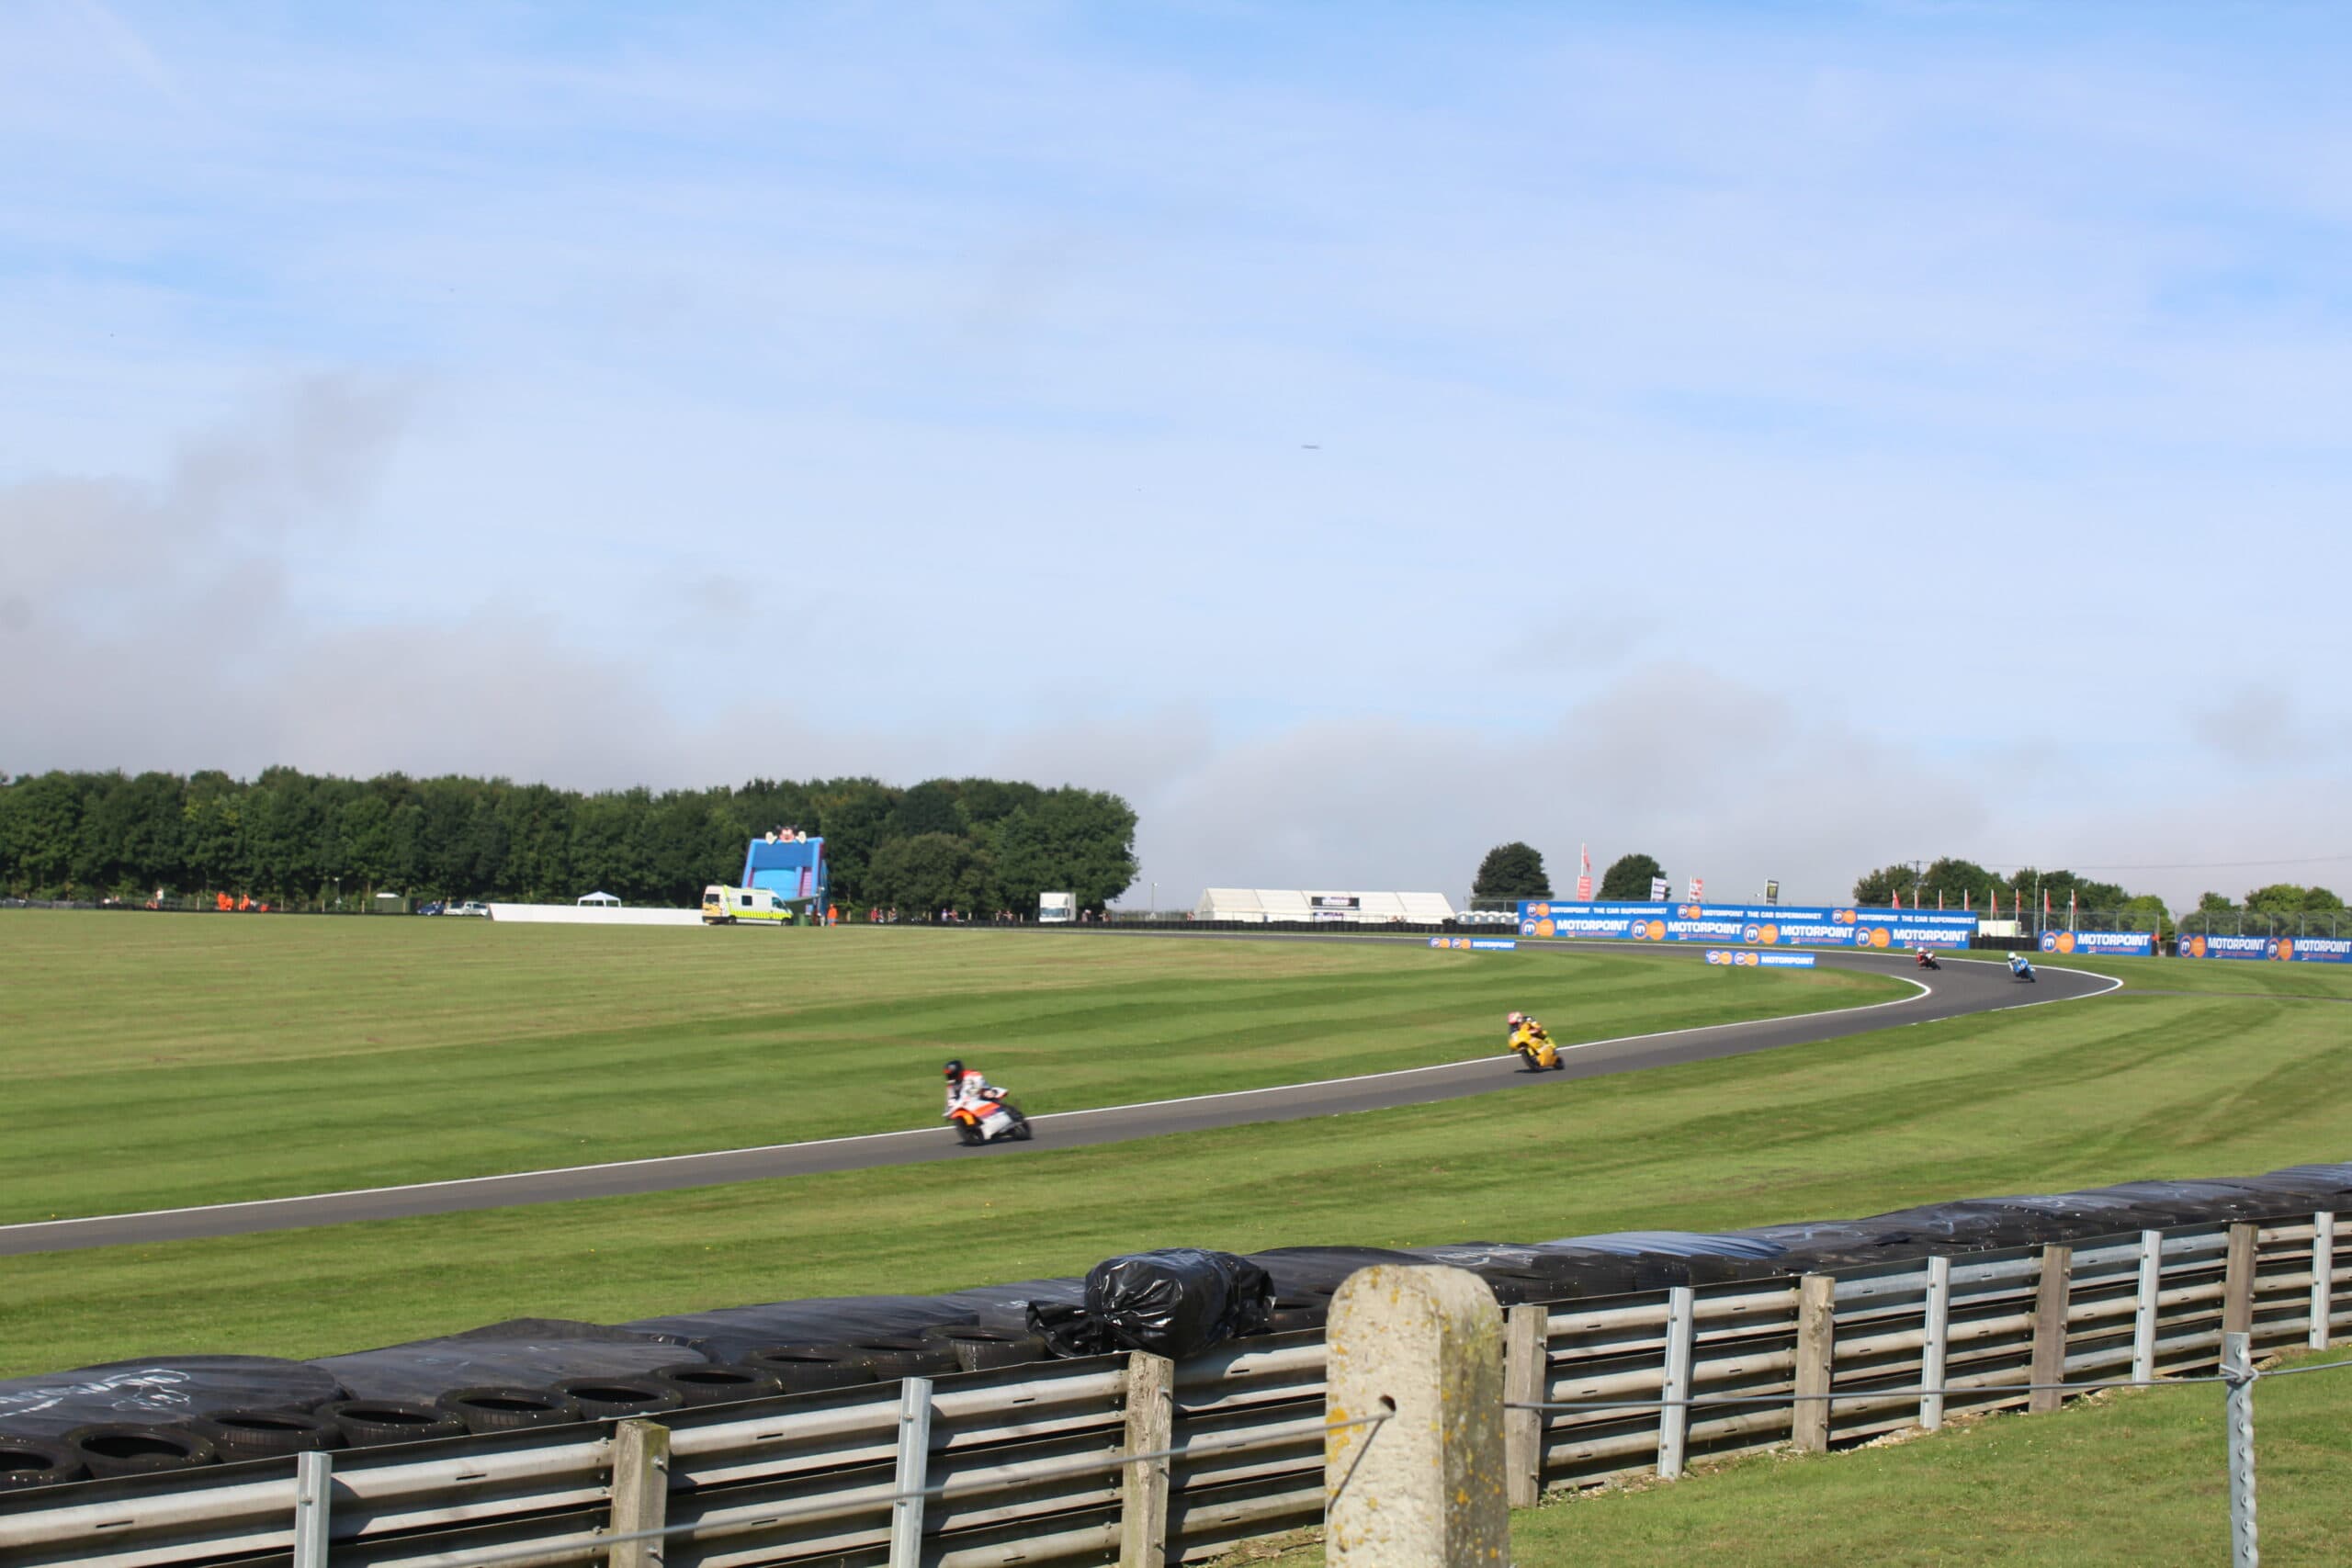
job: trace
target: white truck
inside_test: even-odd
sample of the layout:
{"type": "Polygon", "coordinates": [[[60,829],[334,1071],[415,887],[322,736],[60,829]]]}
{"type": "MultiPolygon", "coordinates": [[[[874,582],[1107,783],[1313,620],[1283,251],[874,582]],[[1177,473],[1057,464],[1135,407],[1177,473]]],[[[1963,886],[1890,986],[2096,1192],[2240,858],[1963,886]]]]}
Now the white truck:
{"type": "Polygon", "coordinates": [[[1040,924],[1074,922],[1076,917],[1076,901],[1074,894],[1067,892],[1047,892],[1040,894],[1037,918],[1040,924]]]}

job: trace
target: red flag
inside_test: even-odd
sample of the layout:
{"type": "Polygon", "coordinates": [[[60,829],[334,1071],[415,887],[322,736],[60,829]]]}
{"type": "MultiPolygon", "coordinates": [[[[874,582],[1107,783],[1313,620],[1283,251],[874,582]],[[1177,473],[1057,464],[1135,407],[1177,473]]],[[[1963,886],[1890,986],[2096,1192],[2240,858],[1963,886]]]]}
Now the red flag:
{"type": "Polygon", "coordinates": [[[2051,912],[2051,896],[2049,891],[2046,887],[2042,892],[2042,915],[2046,921],[2051,912]]]}
{"type": "Polygon", "coordinates": [[[1593,883],[1588,846],[1580,843],[1580,873],[1577,885],[1577,897],[1580,902],[1589,902],[1593,895],[1593,883]]]}
{"type": "Polygon", "coordinates": [[[1972,912],[1973,889],[1963,888],[1963,912],[1972,912]]]}
{"type": "Polygon", "coordinates": [[[1899,890],[1892,893],[1893,908],[1899,910],[1902,907],[1902,896],[1899,890]]]}
{"type": "Polygon", "coordinates": [[[1996,884],[1990,893],[1990,918],[1996,920],[1999,918],[1998,886],[1996,884]]]}
{"type": "Polygon", "coordinates": [[[1939,886],[1938,892],[1938,907],[1939,913],[1945,909],[1945,890],[1939,886]]]}

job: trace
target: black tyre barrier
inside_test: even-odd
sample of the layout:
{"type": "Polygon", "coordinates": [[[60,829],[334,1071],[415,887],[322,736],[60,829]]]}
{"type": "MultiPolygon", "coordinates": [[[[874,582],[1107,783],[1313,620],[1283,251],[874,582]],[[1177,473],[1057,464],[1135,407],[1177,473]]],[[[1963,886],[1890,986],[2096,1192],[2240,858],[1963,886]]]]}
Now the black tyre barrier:
{"type": "Polygon", "coordinates": [[[786,1393],[801,1393],[859,1385],[878,1381],[873,1368],[851,1358],[846,1347],[790,1345],[766,1348],[746,1355],[743,1364],[775,1378],[786,1393]]]}
{"type": "Polygon", "coordinates": [[[292,1455],[304,1451],[335,1450],[346,1446],[347,1437],[331,1418],[290,1410],[228,1411],[187,1421],[185,1427],[212,1443],[223,1462],[292,1455]]]}
{"type": "Polygon", "coordinates": [[[855,1342],[844,1348],[847,1356],[869,1369],[877,1381],[890,1381],[910,1376],[938,1376],[960,1371],[956,1350],[937,1340],[912,1336],[881,1337],[855,1342]]]}
{"type": "Polygon", "coordinates": [[[64,1443],[14,1437],[0,1438],[0,1492],[56,1484],[81,1479],[88,1472],[78,1455],[64,1443]]]}
{"type": "Polygon", "coordinates": [[[782,1382],[773,1373],[750,1365],[691,1362],[657,1370],[648,1381],[679,1393],[683,1405],[693,1406],[769,1397],[785,1392],[782,1382]]]}
{"type": "Polygon", "coordinates": [[[369,1447],[459,1436],[467,1432],[464,1424],[445,1412],[432,1407],[390,1401],[347,1400],[331,1402],[319,1407],[315,1413],[336,1426],[352,1447],[369,1447]]]}
{"type": "Polygon", "coordinates": [[[439,1397],[438,1407],[463,1424],[468,1431],[477,1435],[568,1423],[581,1418],[577,1404],[553,1391],[492,1385],[455,1390],[439,1397]]]}
{"type": "Polygon", "coordinates": [[[681,1407],[686,1403],[683,1394],[675,1389],[649,1379],[623,1379],[585,1377],[563,1380],[551,1385],[548,1391],[571,1402],[582,1420],[603,1420],[639,1416],[681,1407]]]}
{"type": "Polygon", "coordinates": [[[193,1433],[164,1427],[115,1423],[98,1423],[77,1427],[64,1435],[65,1443],[94,1479],[140,1475],[207,1466],[216,1462],[218,1455],[211,1443],[193,1433]]]}
{"type": "Polygon", "coordinates": [[[1042,1337],[1016,1330],[959,1325],[941,1326],[927,1330],[922,1337],[947,1347],[955,1356],[959,1371],[972,1371],[1028,1363],[1047,1359],[1049,1353],[1042,1337]]]}

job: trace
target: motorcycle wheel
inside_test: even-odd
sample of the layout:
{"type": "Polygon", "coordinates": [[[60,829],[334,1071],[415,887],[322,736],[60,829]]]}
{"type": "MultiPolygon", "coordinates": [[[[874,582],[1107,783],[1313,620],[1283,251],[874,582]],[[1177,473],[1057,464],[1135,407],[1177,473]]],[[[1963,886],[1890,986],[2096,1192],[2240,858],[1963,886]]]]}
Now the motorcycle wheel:
{"type": "Polygon", "coordinates": [[[1010,1136],[1015,1141],[1030,1141],[1033,1135],[1031,1126],[1025,1115],[1016,1111],[1012,1112],[1014,1124],[1010,1136]]]}
{"type": "Polygon", "coordinates": [[[965,1146],[977,1146],[985,1141],[985,1135],[975,1126],[966,1123],[959,1123],[957,1129],[960,1141],[965,1146]]]}

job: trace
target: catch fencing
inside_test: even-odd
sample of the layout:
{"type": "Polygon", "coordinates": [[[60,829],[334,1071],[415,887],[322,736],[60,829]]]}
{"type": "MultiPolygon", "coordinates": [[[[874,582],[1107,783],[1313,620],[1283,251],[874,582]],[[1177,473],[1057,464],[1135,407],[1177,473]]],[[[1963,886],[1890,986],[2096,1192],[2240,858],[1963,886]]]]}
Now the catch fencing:
{"type": "MultiPolygon", "coordinates": [[[[669,1412],[661,1416],[266,1461],[0,1495],[0,1561],[15,1568],[214,1568],[266,1562],[303,1568],[557,1568],[609,1562],[616,1568],[729,1568],[813,1563],[968,1568],[1013,1562],[1142,1565],[1199,1561],[1323,1519],[1327,1435],[1325,1342],[1312,1332],[1242,1342],[1176,1363],[1144,1354],[1053,1362],[669,1412]]],[[[1792,1443],[1809,1451],[1994,1408],[2054,1408],[2061,1387],[2220,1373],[2224,1333],[2248,1335],[2254,1355],[2324,1345],[2352,1330],[2352,1235],[2324,1213],[1888,1263],[1824,1274],[1683,1286],[1612,1297],[1506,1305],[1503,1448],[1511,1503],[1635,1474],[1679,1475],[1692,1461],[1792,1443]]],[[[1541,1293],[1532,1282],[1503,1281],[1502,1294],[1541,1293]]]]}

